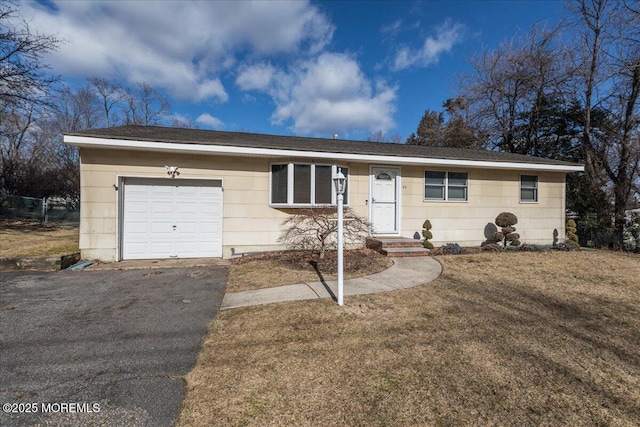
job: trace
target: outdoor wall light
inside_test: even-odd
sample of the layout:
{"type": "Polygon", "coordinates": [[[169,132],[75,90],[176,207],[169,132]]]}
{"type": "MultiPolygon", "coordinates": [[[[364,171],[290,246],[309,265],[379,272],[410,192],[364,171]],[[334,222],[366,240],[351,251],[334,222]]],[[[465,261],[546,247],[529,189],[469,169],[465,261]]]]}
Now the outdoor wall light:
{"type": "Polygon", "coordinates": [[[175,178],[175,177],[180,175],[180,172],[178,172],[178,167],[176,166],[170,166],[164,165],[165,169],[167,169],[167,173],[171,178],[175,178]]]}

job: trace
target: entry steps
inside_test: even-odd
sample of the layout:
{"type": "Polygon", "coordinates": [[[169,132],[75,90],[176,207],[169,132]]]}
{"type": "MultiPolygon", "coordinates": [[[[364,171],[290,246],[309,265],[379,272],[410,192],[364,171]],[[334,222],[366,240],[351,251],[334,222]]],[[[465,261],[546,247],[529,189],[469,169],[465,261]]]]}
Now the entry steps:
{"type": "Polygon", "coordinates": [[[421,240],[398,237],[374,237],[366,239],[366,247],[377,251],[380,253],[389,257],[406,257],[429,256],[430,251],[422,246],[422,242],[421,240]]]}

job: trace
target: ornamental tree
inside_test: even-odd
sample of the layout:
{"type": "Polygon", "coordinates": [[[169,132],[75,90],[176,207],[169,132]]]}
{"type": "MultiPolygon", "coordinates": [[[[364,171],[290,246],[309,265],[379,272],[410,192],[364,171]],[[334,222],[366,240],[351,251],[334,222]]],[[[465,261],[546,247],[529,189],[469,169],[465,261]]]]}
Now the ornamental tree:
{"type": "Polygon", "coordinates": [[[577,233],[576,235],[577,229],[577,227],[575,222],[572,218],[567,221],[566,228],[566,235],[567,239],[566,243],[577,248],[580,246],[579,243],[579,239],[577,233]]]}
{"type": "Polygon", "coordinates": [[[433,238],[433,236],[430,230],[432,227],[430,220],[427,219],[423,224],[422,237],[423,235],[424,239],[422,243],[422,246],[427,249],[433,249],[434,247],[432,243],[429,240],[433,238]]]}
{"type": "MultiPolygon", "coordinates": [[[[283,221],[281,234],[278,241],[295,250],[309,250],[318,251],[320,259],[324,259],[325,251],[329,248],[336,248],[336,238],[338,225],[336,209],[313,208],[311,209],[301,209],[283,221]]],[[[365,219],[357,215],[349,208],[344,209],[344,241],[346,245],[362,242],[370,235],[371,224],[365,219]]]]}
{"type": "Polygon", "coordinates": [[[508,212],[502,212],[495,218],[495,224],[499,227],[501,227],[501,231],[494,233],[494,239],[502,243],[505,248],[510,245],[515,246],[519,246],[521,243],[519,239],[520,235],[514,232],[517,230],[514,226],[518,220],[515,214],[508,212]]]}

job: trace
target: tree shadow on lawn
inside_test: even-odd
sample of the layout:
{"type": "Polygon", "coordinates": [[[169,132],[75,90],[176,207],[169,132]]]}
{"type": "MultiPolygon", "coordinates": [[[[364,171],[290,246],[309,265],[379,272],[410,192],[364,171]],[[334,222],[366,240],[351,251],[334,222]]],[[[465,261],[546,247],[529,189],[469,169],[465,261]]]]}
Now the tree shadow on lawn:
{"type": "Polygon", "coordinates": [[[640,362],[640,324],[637,305],[624,301],[617,301],[598,295],[587,295],[565,290],[555,296],[530,287],[504,283],[465,283],[457,279],[442,290],[449,305],[448,314],[465,318],[470,326],[469,330],[462,329],[462,338],[472,343],[478,342],[491,349],[491,353],[496,356],[496,362],[508,366],[516,376],[528,376],[533,385],[564,390],[568,393],[573,392],[599,404],[603,408],[612,408],[640,420],[640,406],[636,397],[640,362]]]}

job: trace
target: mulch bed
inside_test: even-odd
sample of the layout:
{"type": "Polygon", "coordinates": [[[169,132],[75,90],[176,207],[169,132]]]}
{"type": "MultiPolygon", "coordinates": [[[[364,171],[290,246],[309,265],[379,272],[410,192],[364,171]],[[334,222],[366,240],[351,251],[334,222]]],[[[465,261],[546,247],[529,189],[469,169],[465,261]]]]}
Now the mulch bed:
{"type": "MultiPolygon", "coordinates": [[[[257,260],[270,260],[296,270],[314,271],[316,268],[321,271],[335,271],[337,268],[337,250],[326,250],[324,258],[320,259],[320,253],[316,251],[284,251],[270,252],[246,256],[232,261],[239,264],[257,260]]],[[[344,250],[343,268],[345,273],[354,273],[366,269],[371,263],[380,258],[387,258],[374,250],[362,248],[364,249],[344,250]]]]}

